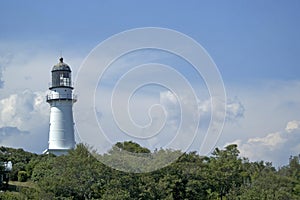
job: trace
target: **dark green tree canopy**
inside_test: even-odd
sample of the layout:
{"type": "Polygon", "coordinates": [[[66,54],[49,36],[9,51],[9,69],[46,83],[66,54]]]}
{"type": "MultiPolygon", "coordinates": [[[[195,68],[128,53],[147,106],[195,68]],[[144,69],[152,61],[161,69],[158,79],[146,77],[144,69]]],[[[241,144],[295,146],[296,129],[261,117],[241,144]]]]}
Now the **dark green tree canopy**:
{"type": "MultiPolygon", "coordinates": [[[[206,200],[211,199],[238,199],[295,200],[300,199],[300,169],[299,156],[292,156],[288,165],[276,170],[269,162],[251,162],[246,158],[240,158],[238,148],[236,144],[229,145],[222,149],[216,148],[211,156],[202,157],[195,152],[182,153],[175,162],[163,168],[147,173],[127,173],[110,168],[97,160],[91,150],[83,144],[78,144],[76,149],[72,150],[66,155],[57,157],[52,155],[38,155],[19,150],[9,149],[2,147],[2,151],[12,153],[2,155],[2,161],[9,159],[14,160],[15,172],[20,181],[26,181],[34,185],[34,187],[22,187],[15,192],[6,191],[0,194],[0,199],[103,199],[107,200],[114,199],[137,199],[141,200],[172,199],[206,200]]],[[[116,152],[125,151],[133,153],[149,154],[150,150],[130,141],[116,143],[108,153],[100,156],[109,157],[118,165],[131,161],[130,154],[118,160],[116,152]]],[[[152,153],[164,160],[179,152],[161,149],[152,153]]],[[[154,161],[146,165],[158,165],[154,161]]]]}
{"type": "Polygon", "coordinates": [[[152,152],[148,149],[144,147],[142,147],[138,144],[134,142],[130,141],[127,141],[123,142],[117,142],[115,145],[115,147],[120,148],[118,149],[123,150],[133,153],[148,153],[152,152]]]}

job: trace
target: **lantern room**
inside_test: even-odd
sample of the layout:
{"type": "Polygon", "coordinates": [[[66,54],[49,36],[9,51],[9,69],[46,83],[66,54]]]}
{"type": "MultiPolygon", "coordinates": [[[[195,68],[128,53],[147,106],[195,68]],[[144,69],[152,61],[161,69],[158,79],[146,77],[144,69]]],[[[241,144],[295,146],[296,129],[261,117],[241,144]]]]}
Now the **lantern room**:
{"type": "Polygon", "coordinates": [[[50,88],[49,89],[60,87],[65,87],[72,88],[73,90],[71,79],[71,70],[69,66],[65,63],[63,62],[63,58],[60,58],[59,60],[60,62],[53,67],[51,73],[52,71],[52,83],[50,88]]]}

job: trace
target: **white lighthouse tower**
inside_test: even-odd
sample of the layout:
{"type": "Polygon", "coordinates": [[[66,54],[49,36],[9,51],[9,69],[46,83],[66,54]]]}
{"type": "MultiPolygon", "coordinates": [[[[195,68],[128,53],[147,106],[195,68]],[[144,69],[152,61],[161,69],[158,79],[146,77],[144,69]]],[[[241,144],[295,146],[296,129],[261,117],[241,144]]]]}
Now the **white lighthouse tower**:
{"type": "Polygon", "coordinates": [[[77,99],[72,92],[73,89],[71,79],[71,69],[67,64],[63,62],[63,58],[59,58],[59,63],[55,65],[52,69],[52,82],[49,88],[50,91],[46,98],[47,101],[50,105],[50,119],[49,142],[49,147],[43,153],[52,153],[58,155],[67,154],[68,150],[73,149],[75,145],[74,132],[74,126],[72,108],[77,99]]]}

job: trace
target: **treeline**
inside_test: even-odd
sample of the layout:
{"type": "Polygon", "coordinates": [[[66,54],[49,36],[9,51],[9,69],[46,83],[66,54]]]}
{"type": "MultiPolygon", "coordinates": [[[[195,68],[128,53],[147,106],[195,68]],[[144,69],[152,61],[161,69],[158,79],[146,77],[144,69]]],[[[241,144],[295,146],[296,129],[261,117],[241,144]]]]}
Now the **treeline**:
{"type": "MultiPolygon", "coordinates": [[[[240,199],[262,200],[260,199],[285,200],[300,199],[300,165],[298,156],[291,157],[288,165],[276,170],[269,162],[251,162],[246,158],[239,157],[238,147],[233,144],[221,149],[216,148],[210,157],[199,156],[196,152],[184,153],[172,164],[158,170],[147,173],[128,173],[116,170],[101,163],[92,155],[86,146],[79,144],[75,149],[70,151],[68,155],[56,157],[52,155],[38,155],[18,150],[11,153],[2,154],[1,159],[11,159],[14,163],[11,179],[18,180],[18,174],[26,172],[26,179],[21,180],[35,182],[35,187],[26,187],[20,188],[18,193],[8,191],[0,193],[0,199],[102,199],[109,200],[114,199],[118,200],[135,199],[145,200],[158,199],[184,199],[188,200],[215,199],[229,200],[240,199]]],[[[107,154],[102,156],[106,158],[111,158],[111,163],[116,162],[118,166],[122,164],[119,159],[116,152],[128,151],[136,153],[149,153],[149,150],[133,142],[123,142],[115,145],[107,154]]],[[[178,154],[179,152],[161,149],[155,153],[164,159],[178,154]]],[[[131,160],[124,157],[121,169],[125,170],[126,167],[133,167],[125,160],[131,160]]],[[[8,152],[8,149],[1,149],[2,152],[8,152]]]]}

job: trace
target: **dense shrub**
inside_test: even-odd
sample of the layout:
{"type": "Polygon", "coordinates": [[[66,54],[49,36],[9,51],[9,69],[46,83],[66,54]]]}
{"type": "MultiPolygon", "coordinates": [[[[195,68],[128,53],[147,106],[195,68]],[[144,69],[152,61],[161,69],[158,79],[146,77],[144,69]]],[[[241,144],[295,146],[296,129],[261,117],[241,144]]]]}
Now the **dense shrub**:
{"type": "Polygon", "coordinates": [[[27,174],[27,172],[25,171],[19,171],[18,174],[18,181],[21,182],[26,182],[28,177],[27,174]]]}

